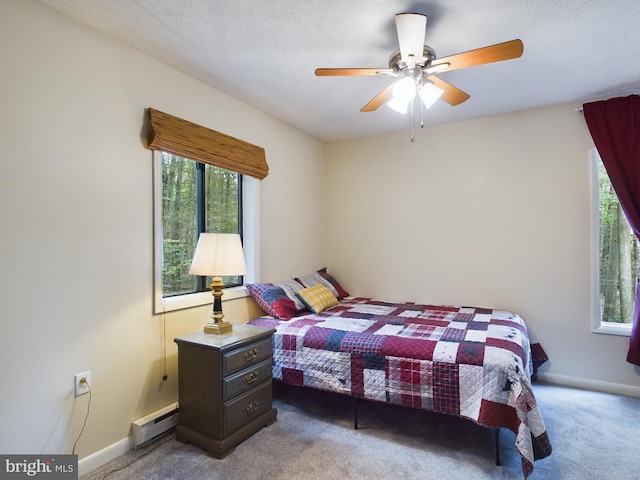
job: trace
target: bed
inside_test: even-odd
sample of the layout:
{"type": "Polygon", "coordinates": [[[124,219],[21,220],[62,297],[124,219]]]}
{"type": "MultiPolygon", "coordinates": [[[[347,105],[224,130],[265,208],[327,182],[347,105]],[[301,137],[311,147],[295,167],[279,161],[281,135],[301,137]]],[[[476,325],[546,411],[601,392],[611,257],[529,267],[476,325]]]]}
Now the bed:
{"type": "Polygon", "coordinates": [[[505,428],[516,434],[515,447],[520,455],[525,479],[533,471],[534,461],[551,455],[551,447],[544,423],[533,393],[531,379],[539,365],[547,359],[538,343],[529,336],[525,322],[515,313],[485,308],[425,305],[408,302],[398,302],[351,296],[323,269],[306,277],[291,279],[281,284],[248,284],[250,293],[267,315],[251,320],[251,324],[276,328],[273,338],[273,377],[286,383],[339,393],[354,397],[423,409],[464,418],[491,429],[505,428]],[[321,301],[307,293],[316,289],[329,298],[321,301]]]}

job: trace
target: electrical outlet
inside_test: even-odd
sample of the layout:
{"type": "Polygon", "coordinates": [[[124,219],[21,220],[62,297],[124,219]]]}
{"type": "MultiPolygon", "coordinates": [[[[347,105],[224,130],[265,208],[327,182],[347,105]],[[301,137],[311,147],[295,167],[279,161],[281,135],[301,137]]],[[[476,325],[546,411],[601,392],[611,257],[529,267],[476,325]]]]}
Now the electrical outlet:
{"type": "Polygon", "coordinates": [[[74,375],[74,379],[75,391],[75,396],[79,396],[90,392],[90,371],[85,372],[74,375]]]}

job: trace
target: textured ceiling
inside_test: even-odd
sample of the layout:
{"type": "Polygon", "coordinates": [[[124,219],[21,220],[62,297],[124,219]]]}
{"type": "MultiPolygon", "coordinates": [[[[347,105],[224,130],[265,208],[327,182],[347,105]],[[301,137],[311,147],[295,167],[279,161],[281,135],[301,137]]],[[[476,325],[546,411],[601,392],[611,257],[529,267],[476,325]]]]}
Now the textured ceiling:
{"type": "Polygon", "coordinates": [[[439,77],[472,95],[468,101],[454,108],[441,100],[423,115],[426,126],[566,102],[589,100],[614,94],[640,90],[640,2],[636,0],[484,0],[396,1],[386,0],[225,0],[40,0],[47,5],[213,87],[258,108],[318,138],[330,142],[411,129],[410,119],[384,106],[372,113],[362,113],[358,110],[391,81],[383,77],[315,77],[315,67],[387,67],[388,57],[398,46],[393,15],[406,11],[428,15],[426,42],[441,57],[519,38],[524,42],[524,54],[520,59],[443,73],[439,77]]]}

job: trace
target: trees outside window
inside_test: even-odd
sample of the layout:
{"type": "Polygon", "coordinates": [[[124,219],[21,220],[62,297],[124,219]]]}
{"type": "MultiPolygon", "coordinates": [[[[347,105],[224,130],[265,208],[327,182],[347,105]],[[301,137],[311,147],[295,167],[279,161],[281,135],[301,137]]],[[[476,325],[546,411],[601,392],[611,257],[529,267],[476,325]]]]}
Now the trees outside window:
{"type": "MultiPolygon", "coordinates": [[[[242,176],[235,172],[197,162],[161,151],[162,159],[162,214],[163,248],[162,289],[164,297],[208,290],[208,280],[188,274],[199,234],[203,232],[216,233],[239,233],[242,237],[242,176]]],[[[239,285],[242,280],[238,277],[225,278],[225,285],[239,285]]]]}
{"type": "Polygon", "coordinates": [[[598,156],[596,160],[598,164],[599,235],[600,320],[602,324],[627,324],[631,326],[638,274],[640,265],[639,260],[640,252],[638,240],[630,227],[618,200],[602,162],[598,156]]]}

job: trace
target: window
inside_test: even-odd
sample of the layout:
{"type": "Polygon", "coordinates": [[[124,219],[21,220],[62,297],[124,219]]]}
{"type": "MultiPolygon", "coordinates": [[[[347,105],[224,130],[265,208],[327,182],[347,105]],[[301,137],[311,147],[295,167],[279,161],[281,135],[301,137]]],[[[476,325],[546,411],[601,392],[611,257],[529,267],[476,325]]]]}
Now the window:
{"type": "Polygon", "coordinates": [[[594,148],[592,155],[594,179],[593,184],[594,197],[598,196],[594,210],[597,220],[593,222],[598,228],[594,233],[595,255],[597,255],[597,270],[593,273],[597,281],[597,291],[594,287],[594,297],[598,299],[595,310],[597,317],[594,321],[594,331],[624,335],[630,334],[639,268],[640,246],[637,238],[631,229],[621,207],[599,155],[594,148]]]}
{"type": "MultiPolygon", "coordinates": [[[[249,281],[255,277],[255,216],[258,181],[235,172],[157,150],[154,153],[154,208],[155,264],[154,281],[155,313],[211,303],[212,297],[208,286],[211,279],[188,274],[198,237],[200,232],[240,233],[243,239],[249,281]]],[[[242,285],[242,277],[229,277],[224,279],[226,286],[224,300],[246,294],[243,288],[228,288],[242,285]]]]}

